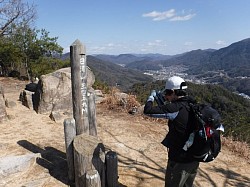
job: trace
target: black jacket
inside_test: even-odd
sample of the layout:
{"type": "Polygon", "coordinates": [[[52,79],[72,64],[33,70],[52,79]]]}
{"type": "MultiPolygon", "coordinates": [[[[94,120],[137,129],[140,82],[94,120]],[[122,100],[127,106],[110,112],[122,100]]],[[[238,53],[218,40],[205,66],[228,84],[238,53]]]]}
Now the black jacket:
{"type": "Polygon", "coordinates": [[[168,155],[169,159],[178,162],[191,162],[192,160],[186,155],[184,150],[182,149],[189,136],[190,132],[194,129],[191,129],[190,124],[191,123],[189,119],[189,108],[188,103],[195,103],[195,101],[192,97],[184,96],[186,97],[182,97],[175,101],[165,105],[161,106],[153,106],[153,102],[151,101],[146,102],[144,109],[144,114],[154,117],[164,115],[169,119],[168,123],[169,129],[169,131],[162,143],[165,146],[170,149],[169,150],[168,155]]]}

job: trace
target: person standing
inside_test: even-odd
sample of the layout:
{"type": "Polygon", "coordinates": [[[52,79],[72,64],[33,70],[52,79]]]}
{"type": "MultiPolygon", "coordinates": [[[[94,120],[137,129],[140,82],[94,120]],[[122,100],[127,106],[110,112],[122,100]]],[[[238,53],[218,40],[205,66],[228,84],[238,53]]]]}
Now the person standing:
{"type": "Polygon", "coordinates": [[[193,131],[191,123],[192,123],[189,118],[189,108],[188,103],[194,103],[196,102],[192,97],[188,96],[186,91],[187,87],[186,83],[182,77],[174,76],[169,78],[166,82],[165,88],[162,92],[167,102],[163,105],[158,105],[156,106],[153,104],[156,97],[156,92],[152,91],[150,96],[149,96],[144,108],[144,114],[151,117],[164,118],[168,118],[168,123],[169,131],[164,139],[161,143],[168,149],[168,160],[165,177],[165,187],[192,187],[199,166],[199,162],[193,160],[183,149],[185,143],[188,139],[191,131],[193,131]]]}

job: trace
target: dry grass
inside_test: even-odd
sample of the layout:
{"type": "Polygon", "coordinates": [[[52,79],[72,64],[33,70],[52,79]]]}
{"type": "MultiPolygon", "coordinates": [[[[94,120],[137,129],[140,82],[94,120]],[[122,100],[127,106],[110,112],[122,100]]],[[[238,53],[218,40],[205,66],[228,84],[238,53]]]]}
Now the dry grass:
{"type": "Polygon", "coordinates": [[[136,100],[136,96],[134,95],[133,95],[122,93],[116,88],[112,88],[110,94],[108,94],[102,102],[103,103],[100,103],[105,105],[107,109],[111,110],[127,112],[131,112],[131,111],[140,107],[140,103],[136,100]]]}
{"type": "Polygon", "coordinates": [[[238,154],[238,155],[247,159],[250,159],[250,149],[249,145],[245,142],[242,142],[234,140],[233,139],[232,137],[223,137],[223,135],[221,139],[222,141],[222,146],[224,146],[228,148],[228,149],[234,153],[238,154]]]}

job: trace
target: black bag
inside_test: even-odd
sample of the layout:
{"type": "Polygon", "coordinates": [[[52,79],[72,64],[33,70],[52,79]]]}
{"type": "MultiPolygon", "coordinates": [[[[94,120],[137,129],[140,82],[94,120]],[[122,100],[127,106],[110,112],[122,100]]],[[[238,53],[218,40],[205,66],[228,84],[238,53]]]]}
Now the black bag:
{"type": "Polygon", "coordinates": [[[221,144],[220,131],[224,131],[224,127],[220,123],[221,118],[219,113],[215,109],[210,106],[202,104],[193,104],[189,104],[190,109],[189,114],[190,121],[189,126],[191,126],[192,131],[190,132],[189,137],[186,143],[183,148],[188,154],[193,159],[200,162],[209,162],[215,159],[218,155],[221,149],[221,144]]]}

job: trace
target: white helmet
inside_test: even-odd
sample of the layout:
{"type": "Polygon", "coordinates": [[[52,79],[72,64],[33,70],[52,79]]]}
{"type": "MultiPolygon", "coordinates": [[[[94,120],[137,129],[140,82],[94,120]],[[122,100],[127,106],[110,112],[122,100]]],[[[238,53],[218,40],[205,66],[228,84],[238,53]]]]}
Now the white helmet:
{"type": "Polygon", "coordinates": [[[177,76],[172,76],[174,77],[171,77],[166,81],[165,90],[176,90],[180,89],[180,90],[184,89],[188,89],[187,88],[186,82],[182,78],[177,76]]]}

